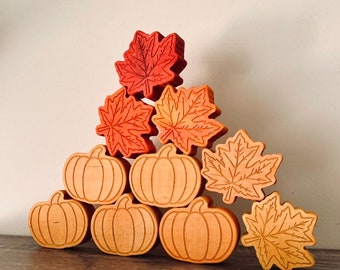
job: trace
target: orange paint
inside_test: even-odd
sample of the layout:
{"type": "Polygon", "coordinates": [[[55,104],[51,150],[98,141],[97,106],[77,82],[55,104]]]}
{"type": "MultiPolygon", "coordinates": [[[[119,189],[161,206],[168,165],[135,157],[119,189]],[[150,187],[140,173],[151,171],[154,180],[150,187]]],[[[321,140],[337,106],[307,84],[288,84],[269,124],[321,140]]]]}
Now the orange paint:
{"type": "Polygon", "coordinates": [[[112,95],[107,97],[105,101],[105,105],[99,108],[99,114],[101,123],[96,127],[97,134],[105,137],[108,150],[111,156],[122,156],[132,158],[144,153],[155,152],[155,148],[149,137],[158,133],[151,121],[151,117],[154,113],[154,107],[136,99],[132,96],[127,97],[125,88],[121,88],[112,95]]]}
{"type": "Polygon", "coordinates": [[[181,88],[177,89],[168,85],[163,92],[159,100],[155,102],[156,114],[152,118],[152,120],[160,131],[159,136],[159,140],[164,144],[171,140],[183,153],[188,155],[195,154],[197,147],[211,147],[213,141],[227,132],[227,128],[222,124],[213,119],[219,115],[221,111],[214,103],[214,98],[213,91],[206,85],[199,87],[193,87],[189,89],[181,88]]]}

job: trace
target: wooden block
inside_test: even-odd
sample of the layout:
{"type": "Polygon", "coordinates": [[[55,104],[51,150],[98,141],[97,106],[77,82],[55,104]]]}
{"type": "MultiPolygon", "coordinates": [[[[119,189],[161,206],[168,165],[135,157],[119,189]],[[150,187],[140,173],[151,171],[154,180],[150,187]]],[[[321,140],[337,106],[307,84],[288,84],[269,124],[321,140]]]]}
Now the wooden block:
{"type": "Polygon", "coordinates": [[[163,208],[186,206],[200,193],[202,185],[202,180],[200,172],[201,165],[198,160],[193,157],[176,153],[176,147],[172,144],[165,144],[156,154],[145,154],[138,157],[132,164],[130,172],[130,186],[133,193],[138,200],[143,203],[163,208]]]}
{"type": "Polygon", "coordinates": [[[174,143],[183,153],[190,155],[194,155],[198,147],[211,147],[214,140],[221,136],[227,132],[227,127],[215,120],[216,117],[221,114],[220,110],[214,103],[214,95],[212,90],[206,85],[199,87],[193,87],[189,89],[179,88],[178,90],[170,85],[167,85],[159,100],[155,102],[156,114],[152,118],[152,120],[159,130],[159,141],[164,144],[170,141],[174,143]]]}
{"type": "Polygon", "coordinates": [[[40,245],[49,248],[61,249],[76,246],[86,241],[90,238],[90,222],[94,209],[92,206],[85,204],[69,198],[68,194],[63,189],[55,192],[47,202],[40,202],[36,204],[31,208],[28,219],[29,227],[32,237],[40,245]]]}
{"type": "Polygon", "coordinates": [[[248,232],[242,236],[241,240],[243,245],[247,247],[254,246],[256,254],[263,269],[270,269],[274,264],[283,270],[289,270],[294,268],[309,267],[313,266],[315,262],[311,253],[304,248],[306,246],[314,245],[316,242],[313,232],[318,216],[314,213],[308,213],[300,209],[295,208],[289,203],[280,204],[280,195],[277,191],[273,193],[260,202],[254,202],[252,206],[252,210],[250,214],[243,214],[243,220],[248,232]]]}
{"type": "Polygon", "coordinates": [[[154,113],[154,107],[136,99],[132,96],[127,97],[125,88],[122,88],[106,98],[104,106],[99,107],[99,114],[101,123],[96,128],[97,134],[105,137],[108,150],[111,156],[124,156],[129,158],[133,158],[141,154],[155,152],[155,147],[149,137],[157,134],[157,130],[151,121],[151,117],[154,113]]]}
{"type": "Polygon", "coordinates": [[[124,61],[119,61],[114,64],[120,79],[120,83],[126,87],[129,95],[135,95],[138,97],[145,97],[156,101],[160,96],[165,85],[170,84],[174,86],[180,85],[183,81],[179,74],[186,67],[186,62],[184,59],[184,40],[174,33],[165,37],[158,32],[150,34],[146,34],[141,31],[137,31],[129,48],[124,54],[124,61]]]}
{"type": "Polygon", "coordinates": [[[187,208],[175,208],[171,209],[165,213],[161,220],[160,227],[160,240],[166,252],[172,257],[177,260],[199,264],[206,263],[218,263],[227,259],[236,247],[239,240],[239,224],[236,218],[232,212],[225,208],[216,208],[211,206],[212,202],[210,197],[201,196],[192,201],[187,208]]]}
{"type": "Polygon", "coordinates": [[[133,203],[134,199],[133,195],[128,193],[121,196],[114,205],[104,205],[97,208],[93,216],[91,223],[91,231],[93,239],[98,248],[105,253],[116,255],[125,256],[139,255],[147,253],[155,244],[158,237],[159,215],[156,209],[149,206],[138,203],[133,203]]]}
{"type": "Polygon", "coordinates": [[[265,197],[262,188],[273,185],[276,181],[275,174],[282,161],[282,156],[278,154],[262,155],[265,145],[261,142],[254,142],[244,130],[239,130],[234,137],[227,139],[226,144],[220,144],[216,146],[216,152],[214,153],[208,149],[203,149],[202,154],[202,176],[207,180],[206,189],[213,192],[223,193],[223,201],[228,204],[234,203],[237,197],[242,197],[246,199],[257,200],[261,200],[265,197]]]}
{"type": "Polygon", "coordinates": [[[110,204],[114,202],[127,190],[128,184],[128,175],[130,165],[128,161],[122,158],[111,157],[107,155],[107,149],[105,145],[97,145],[88,153],[75,153],[70,156],[64,165],[63,176],[64,185],[68,193],[75,199],[91,204],[110,204]]]}

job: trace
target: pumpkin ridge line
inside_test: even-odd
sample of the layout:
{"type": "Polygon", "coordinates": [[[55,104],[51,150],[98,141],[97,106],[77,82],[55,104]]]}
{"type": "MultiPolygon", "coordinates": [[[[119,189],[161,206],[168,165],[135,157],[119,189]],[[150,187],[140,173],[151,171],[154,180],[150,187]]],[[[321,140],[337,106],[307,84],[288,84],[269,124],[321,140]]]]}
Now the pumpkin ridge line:
{"type": "Polygon", "coordinates": [[[100,210],[97,210],[94,214],[92,218],[91,225],[91,231],[92,237],[94,240],[96,244],[102,251],[106,251],[106,253],[109,249],[104,237],[103,236],[104,244],[99,240],[99,236],[98,233],[103,232],[104,229],[102,224],[99,223],[101,230],[96,229],[96,225],[98,224],[98,217],[100,214],[103,216],[105,215],[105,211],[103,208],[97,208],[100,210]],[[104,210],[104,212],[102,215],[103,210],[104,210]],[[104,246],[105,244],[106,246],[106,247],[104,246]]]}
{"type": "MultiPolygon", "coordinates": [[[[82,223],[82,224],[86,224],[86,213],[82,207],[76,203],[73,203],[71,206],[72,210],[76,220],[75,223],[76,223],[75,227],[78,228],[79,228],[78,223],[79,225],[79,222],[77,214],[75,210],[75,207],[77,207],[80,211],[82,215],[81,218],[83,222],[82,223]]],[[[86,226],[81,226],[82,228],[81,232],[78,236],[77,234],[77,230],[74,234],[74,237],[72,238],[72,242],[78,242],[82,237],[86,231],[86,226]]],[[[69,228],[67,225],[67,233],[68,235],[69,228]]]]}
{"type": "MultiPolygon", "coordinates": [[[[120,254],[130,254],[134,252],[134,246],[136,235],[135,237],[136,233],[135,226],[135,222],[132,216],[132,215],[129,210],[130,209],[132,208],[135,209],[135,207],[130,207],[126,209],[123,209],[126,211],[130,218],[133,225],[132,228],[133,228],[132,235],[132,244],[129,251],[127,252],[123,252],[119,251],[120,254]]],[[[117,248],[118,250],[118,245],[117,248]]],[[[122,210],[121,208],[120,210],[122,210]]],[[[117,210],[118,212],[118,209],[117,210]]]]}
{"type": "MultiPolygon", "coordinates": [[[[108,213],[110,210],[109,208],[105,208],[105,211],[101,221],[102,229],[103,239],[104,241],[107,246],[107,250],[110,252],[112,252],[112,249],[106,239],[105,234],[104,226],[104,222],[108,213]]],[[[111,230],[112,234],[112,239],[111,239],[113,244],[116,251],[118,251],[118,249],[117,244],[114,237],[114,231],[113,226],[114,222],[114,218],[117,212],[117,209],[114,209],[114,212],[112,216],[111,217],[111,226],[110,224],[111,229],[109,228],[111,230]]]]}
{"type": "MultiPolygon", "coordinates": [[[[37,205],[39,206],[38,213],[37,218],[38,216],[38,228],[40,235],[43,238],[41,239],[45,242],[45,246],[48,242],[45,238],[45,237],[42,232],[41,230],[40,223],[41,219],[40,216],[41,210],[43,206],[42,204],[37,205]]],[[[34,235],[36,235],[35,232],[34,235]]]]}
{"type": "Polygon", "coordinates": [[[169,195],[170,201],[169,199],[170,203],[172,202],[175,191],[176,183],[176,171],[174,165],[171,161],[171,158],[169,158],[170,164],[173,172],[174,178],[173,182],[172,183],[172,187],[170,197],[169,195]]]}
{"type": "MultiPolygon", "coordinates": [[[[147,233],[146,228],[147,227],[145,222],[143,213],[142,213],[141,209],[138,209],[138,207],[134,208],[138,211],[141,217],[143,224],[143,228],[144,236],[142,242],[141,241],[140,246],[137,250],[140,250],[140,252],[145,252],[143,251],[149,247],[149,245],[150,244],[146,243],[147,245],[144,249],[143,247],[146,241],[146,238],[145,237],[147,233]]],[[[150,214],[146,211],[146,212],[148,215],[150,214]]],[[[134,251],[136,252],[138,251],[134,251]]]]}
{"type": "MultiPolygon", "coordinates": [[[[173,202],[176,203],[180,203],[186,200],[186,198],[183,198],[184,195],[187,188],[187,178],[188,180],[187,173],[187,169],[185,165],[186,165],[182,159],[180,158],[172,157],[178,159],[181,163],[183,167],[184,171],[184,182],[185,184],[183,189],[182,190],[181,194],[178,199],[177,202],[173,202]]],[[[174,182],[172,194],[171,193],[171,198],[172,198],[174,194],[174,190],[176,185],[176,178],[175,176],[174,182]]],[[[175,169],[173,164],[171,161],[172,168],[173,166],[174,174],[175,175],[175,169]]],[[[188,195],[187,197],[191,198],[190,197],[192,193],[191,192],[189,197],[188,195]]]]}
{"type": "MultiPolygon", "coordinates": [[[[176,212],[178,211],[174,212],[175,215],[172,220],[171,225],[171,241],[175,250],[178,255],[174,257],[180,258],[181,256],[181,254],[176,246],[176,243],[173,238],[174,232],[174,226],[175,220],[180,212],[176,212]]],[[[182,238],[183,240],[183,236],[182,234],[182,238]]],[[[173,253],[170,251],[169,249],[170,253],[173,253]]],[[[169,216],[168,214],[167,218],[169,216]]]]}
{"type": "MultiPolygon", "coordinates": [[[[51,235],[50,227],[49,226],[49,222],[47,222],[47,227],[46,225],[48,233],[48,234],[50,237],[51,241],[51,245],[53,245],[54,247],[55,244],[51,235]]],[[[51,205],[52,204],[48,205],[46,216],[47,216],[47,221],[49,221],[49,214],[51,206],[51,205]]]]}
{"type": "MultiPolygon", "coordinates": [[[[79,160],[82,158],[80,157],[75,155],[74,157],[76,158],[75,165],[74,163],[73,169],[74,167],[72,174],[72,182],[74,194],[73,195],[74,197],[78,197],[79,199],[83,199],[83,197],[79,195],[77,190],[75,181],[76,177],[76,169],[74,169],[78,166],[79,160]]],[[[85,169],[83,167],[83,169],[82,173],[84,174],[85,169]]]]}
{"type": "MultiPolygon", "coordinates": [[[[112,194],[114,187],[114,176],[113,178],[110,185],[110,189],[106,196],[102,201],[105,201],[109,199],[112,194]]],[[[108,161],[110,165],[112,170],[112,174],[114,174],[114,166],[112,160],[111,160],[107,158],[106,159],[102,159],[108,161]]],[[[98,197],[98,200],[104,189],[104,184],[103,182],[101,187],[100,194],[98,197]]],[[[103,179],[105,179],[105,176],[106,174],[103,166],[103,179]]],[[[120,170],[121,174],[122,175],[123,175],[122,168],[119,166],[118,166],[120,170]]],[[[119,190],[119,194],[121,190],[121,188],[120,187],[119,190]]],[[[116,195],[114,198],[110,198],[112,199],[110,200],[115,199],[116,195]]]]}
{"type": "MultiPolygon", "coordinates": [[[[102,176],[101,187],[99,193],[98,193],[96,201],[98,202],[103,201],[99,198],[101,198],[101,195],[103,191],[103,187],[105,179],[105,170],[101,159],[99,159],[99,155],[97,158],[99,162],[101,165],[102,176]]],[[[112,189],[111,187],[109,194],[111,193],[112,189]]],[[[109,162],[111,166],[112,169],[112,165],[110,161],[109,162]]],[[[108,195],[105,199],[106,199],[109,195],[108,195]]]]}
{"type": "MultiPolygon", "coordinates": [[[[87,195],[86,197],[85,187],[85,183],[84,178],[87,165],[90,161],[91,159],[88,157],[84,165],[83,166],[82,170],[81,185],[83,196],[84,197],[80,199],[87,200],[88,200],[87,195]]],[[[81,159],[80,157],[79,160],[81,159]]]]}
{"type": "MultiPolygon", "coordinates": [[[[69,229],[68,222],[68,218],[67,218],[65,210],[63,206],[64,206],[64,203],[60,203],[60,207],[62,208],[64,217],[65,219],[65,229],[66,227],[65,233],[65,237],[64,241],[62,245],[66,245],[69,241],[68,240],[68,231],[69,233],[68,227],[69,229]]],[[[71,204],[72,204],[71,200],[69,203],[74,215],[75,215],[73,208],[71,204]]],[[[77,226],[77,220],[76,222],[76,228],[77,226]]],[[[72,240],[71,242],[73,242],[73,238],[72,240]]],[[[74,238],[75,236],[72,237],[74,238]]]]}
{"type": "MultiPolygon", "coordinates": [[[[218,209],[215,209],[216,212],[214,213],[211,212],[212,215],[216,220],[219,226],[218,225],[219,235],[219,240],[220,240],[217,248],[215,253],[211,258],[210,260],[214,260],[212,259],[218,260],[222,258],[226,254],[224,253],[221,255],[223,256],[217,257],[217,256],[221,248],[222,244],[222,231],[221,229],[223,226],[220,221],[220,219],[216,216],[219,214],[221,214],[223,218],[228,219],[225,216],[218,212],[217,213],[218,209]]],[[[229,249],[229,245],[228,247],[227,251],[229,249]]]]}
{"type": "MultiPolygon", "coordinates": [[[[136,178],[132,176],[134,175],[133,174],[136,164],[141,161],[143,163],[138,167],[140,171],[144,166],[147,161],[147,159],[144,155],[144,157],[138,158],[136,159],[131,168],[130,175],[130,183],[132,190],[135,190],[134,180],[132,180],[136,178]]],[[[139,192],[134,191],[135,196],[142,202],[148,202],[148,200],[143,188],[142,187],[142,179],[141,175],[142,174],[138,175],[138,179],[139,185],[141,188],[139,189],[144,197],[145,198],[141,198],[140,194],[138,194],[139,192]]]]}

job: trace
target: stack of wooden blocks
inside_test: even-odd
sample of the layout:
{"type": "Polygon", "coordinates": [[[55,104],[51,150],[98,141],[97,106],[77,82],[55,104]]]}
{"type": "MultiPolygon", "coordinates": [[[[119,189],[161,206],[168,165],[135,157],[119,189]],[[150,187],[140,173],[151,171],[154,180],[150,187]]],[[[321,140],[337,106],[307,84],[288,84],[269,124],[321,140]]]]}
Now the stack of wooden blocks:
{"type": "Polygon", "coordinates": [[[214,104],[214,92],[206,85],[187,89],[178,87],[183,81],[179,74],[187,64],[184,58],[184,40],[174,33],[164,37],[158,32],[147,34],[137,30],[128,50],[124,54],[124,60],[115,63],[122,88],[106,98],[104,106],[99,107],[100,124],[96,128],[97,134],[105,137],[106,145],[97,145],[87,153],[74,153],[66,160],[63,173],[64,190],[56,191],[48,201],[35,204],[29,214],[29,227],[34,240],[43,247],[61,249],[77,246],[92,237],[98,248],[105,253],[123,256],[142,255],[151,250],[159,241],[173,259],[193,263],[218,263],[227,259],[236,247],[240,239],[244,246],[254,246],[262,269],[269,269],[275,264],[282,269],[314,266],[314,258],[304,247],[316,244],[313,231],[317,218],[316,214],[295,208],[289,203],[281,203],[278,191],[266,196],[262,189],[276,183],[275,175],[283,157],[278,154],[263,155],[265,145],[261,142],[254,142],[245,130],[240,130],[223,144],[217,144],[215,151],[211,150],[216,139],[227,133],[227,127],[216,120],[222,111],[214,104]],[[251,212],[242,215],[247,232],[240,237],[240,227],[238,219],[227,207],[213,207],[211,197],[201,195],[204,189],[223,194],[223,203],[232,205],[238,197],[254,201],[251,212]],[[157,150],[151,137],[155,135],[163,146],[157,150]],[[197,148],[202,148],[201,156],[197,157],[197,148]]]}

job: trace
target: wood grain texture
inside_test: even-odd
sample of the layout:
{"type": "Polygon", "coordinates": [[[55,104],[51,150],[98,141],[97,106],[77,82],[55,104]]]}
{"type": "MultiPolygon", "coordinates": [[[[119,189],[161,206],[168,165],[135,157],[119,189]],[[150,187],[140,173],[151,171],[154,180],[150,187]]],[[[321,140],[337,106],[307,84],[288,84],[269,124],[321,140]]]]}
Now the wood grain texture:
{"type": "Polygon", "coordinates": [[[90,222],[94,209],[91,205],[84,204],[69,197],[65,190],[60,190],[53,193],[49,201],[37,203],[31,208],[28,219],[29,228],[32,236],[38,244],[44,247],[51,248],[61,249],[76,246],[90,238],[90,222]]]}
{"type": "Polygon", "coordinates": [[[155,102],[156,113],[152,118],[152,120],[159,130],[159,139],[162,145],[172,141],[184,154],[195,155],[198,147],[206,147],[210,148],[215,140],[226,133],[228,129],[225,125],[214,119],[221,114],[221,111],[214,102],[214,92],[209,86],[205,85],[198,87],[192,87],[188,89],[181,87],[177,89],[171,85],[167,85],[164,90],[159,100],[155,102]]]}
{"type": "Polygon", "coordinates": [[[246,247],[254,247],[260,263],[264,269],[270,269],[274,264],[283,270],[290,270],[294,268],[310,267],[314,265],[315,261],[311,253],[306,250],[305,247],[315,245],[316,241],[313,232],[317,219],[317,215],[312,212],[308,213],[301,209],[295,208],[288,202],[281,204],[279,192],[273,192],[262,201],[253,203],[251,214],[243,214],[243,220],[246,227],[247,231],[241,238],[242,244],[246,247]]]}
{"type": "MultiPolygon", "coordinates": [[[[95,245],[93,241],[89,241],[76,247],[66,250],[56,250],[43,248],[37,245],[31,237],[0,235],[0,269],[5,270],[20,269],[24,270],[42,269],[46,270],[55,269],[61,269],[65,270],[72,269],[85,269],[90,270],[113,269],[133,269],[146,270],[155,269],[178,270],[185,269],[204,270],[208,269],[206,265],[197,265],[174,260],[166,254],[161,245],[159,245],[143,256],[133,257],[129,257],[111,256],[100,251],[95,245]]],[[[223,270],[227,269],[232,270],[259,270],[261,268],[256,257],[254,249],[239,246],[227,260],[219,264],[210,265],[209,269],[214,269],[223,270]]],[[[315,267],[304,269],[325,270],[340,270],[340,250],[326,250],[310,249],[316,261],[315,267]]]]}
{"type": "Polygon", "coordinates": [[[115,202],[123,193],[126,190],[128,182],[129,162],[122,158],[118,158],[107,155],[107,147],[104,145],[97,145],[88,153],[75,153],[70,156],[65,163],[63,171],[63,180],[65,188],[72,198],[90,204],[110,204],[115,202]]]}
{"type": "Polygon", "coordinates": [[[177,150],[174,144],[169,143],[165,145],[155,154],[145,154],[138,157],[132,164],[130,172],[130,187],[136,198],[142,203],[163,208],[187,206],[200,192],[202,185],[202,178],[200,172],[201,165],[198,160],[193,157],[175,153],[177,150]]]}
{"type": "Polygon", "coordinates": [[[165,213],[161,220],[160,227],[160,239],[163,246],[167,253],[172,257],[177,260],[199,264],[208,263],[219,263],[227,259],[237,246],[239,239],[239,224],[232,212],[225,208],[217,208],[212,206],[212,200],[210,197],[202,196],[192,201],[187,208],[174,208],[165,213]]]}
{"type": "Polygon", "coordinates": [[[129,95],[135,95],[139,97],[144,97],[153,100],[157,100],[161,94],[165,85],[170,84],[176,87],[184,82],[178,74],[186,67],[186,60],[184,60],[184,40],[175,33],[169,35],[165,37],[160,32],[155,32],[148,34],[138,30],[130,44],[129,48],[124,54],[124,61],[117,61],[115,65],[120,81],[121,85],[125,86],[129,95]]]}
{"type": "Polygon", "coordinates": [[[147,253],[155,244],[158,238],[159,214],[155,209],[149,206],[134,202],[134,198],[132,194],[128,193],[121,196],[114,205],[104,205],[97,208],[92,218],[91,225],[91,232],[93,239],[100,250],[106,253],[115,255],[126,256],[139,255],[147,253]]]}
{"type": "Polygon", "coordinates": [[[254,142],[249,136],[246,131],[241,129],[232,137],[227,139],[225,143],[217,145],[215,153],[208,149],[203,149],[202,154],[202,176],[207,180],[206,189],[213,192],[223,193],[223,200],[226,204],[230,204],[234,203],[237,197],[258,201],[263,199],[265,196],[262,189],[270,186],[276,184],[276,173],[282,161],[282,155],[276,154],[261,155],[265,148],[265,144],[261,142],[254,142]]]}

